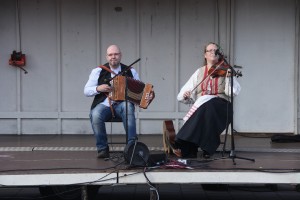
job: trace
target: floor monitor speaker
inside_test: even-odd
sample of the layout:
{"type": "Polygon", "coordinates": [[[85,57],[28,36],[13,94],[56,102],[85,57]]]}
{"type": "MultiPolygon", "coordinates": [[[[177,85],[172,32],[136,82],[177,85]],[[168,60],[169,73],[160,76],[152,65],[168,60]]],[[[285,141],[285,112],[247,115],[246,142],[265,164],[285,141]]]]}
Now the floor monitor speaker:
{"type": "Polygon", "coordinates": [[[124,150],[124,155],[125,161],[129,164],[133,166],[147,166],[149,157],[149,150],[147,146],[144,143],[135,141],[136,142],[127,144],[124,150]]]}

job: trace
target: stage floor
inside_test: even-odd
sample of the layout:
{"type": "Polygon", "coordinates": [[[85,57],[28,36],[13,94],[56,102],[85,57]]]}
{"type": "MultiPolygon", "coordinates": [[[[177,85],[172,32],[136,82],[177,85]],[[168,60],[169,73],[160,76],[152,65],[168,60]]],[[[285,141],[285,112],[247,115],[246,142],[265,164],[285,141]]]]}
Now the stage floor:
{"type": "MultiPolygon", "coordinates": [[[[244,199],[299,199],[300,195],[300,146],[300,142],[274,143],[268,135],[256,137],[252,135],[235,135],[234,140],[227,136],[225,152],[222,143],[215,155],[209,160],[202,159],[200,151],[197,159],[179,160],[174,156],[165,154],[163,147],[162,135],[139,135],[139,142],[143,143],[148,147],[151,157],[155,156],[167,158],[165,163],[152,167],[141,167],[131,166],[124,161],[123,153],[125,145],[119,144],[111,145],[111,160],[96,159],[95,141],[93,135],[0,135],[0,199],[17,199],[24,198],[35,199],[43,197],[38,190],[43,186],[49,186],[56,188],[67,186],[64,191],[72,191],[82,189],[82,185],[100,185],[96,199],[154,199],[153,188],[154,186],[160,199],[208,199],[212,200],[223,199],[229,200],[244,199]],[[235,154],[235,159],[230,157],[230,152],[235,154]],[[181,163],[188,162],[187,166],[181,163]],[[69,188],[70,184],[74,187],[69,188]]],[[[109,136],[109,141],[124,142],[124,136],[109,136]]],[[[223,142],[225,136],[221,136],[223,142]]]]}
{"type": "MultiPolygon", "coordinates": [[[[112,184],[116,183],[116,176],[118,177],[117,183],[131,184],[147,183],[143,173],[144,167],[129,166],[124,160],[123,153],[124,145],[116,144],[110,146],[112,150],[110,160],[96,159],[96,152],[94,136],[92,135],[0,135],[0,184],[6,186],[50,184],[48,185],[63,184],[70,184],[81,183],[85,181],[89,182],[94,179],[88,177],[98,173],[100,177],[117,173],[108,180],[99,181],[95,184],[112,184]],[[25,176],[37,180],[30,182],[26,180],[11,181],[13,175],[25,176]],[[128,176],[139,172],[140,176],[128,176]],[[68,181],[63,179],[69,174],[68,181]],[[52,176],[51,180],[46,177],[52,176]]],[[[211,159],[203,159],[199,151],[197,159],[189,159],[179,160],[173,156],[166,155],[167,160],[157,166],[147,169],[147,172],[152,179],[151,181],[158,184],[173,183],[213,183],[238,184],[242,183],[251,184],[259,183],[300,184],[300,142],[278,143],[272,142],[270,136],[252,136],[234,135],[234,147],[233,149],[231,137],[227,136],[225,152],[223,152],[223,144],[221,144],[218,150],[211,159]],[[234,159],[228,155],[231,151],[235,155],[234,159]],[[187,165],[180,165],[183,163],[187,163],[187,165]],[[255,161],[247,160],[254,159],[255,161]]],[[[162,135],[138,135],[138,141],[144,143],[148,148],[150,152],[150,157],[154,156],[163,157],[165,154],[163,148],[162,135]]],[[[124,136],[109,136],[109,139],[115,142],[124,140],[124,136]]],[[[221,140],[224,141],[224,135],[221,140]]]]}

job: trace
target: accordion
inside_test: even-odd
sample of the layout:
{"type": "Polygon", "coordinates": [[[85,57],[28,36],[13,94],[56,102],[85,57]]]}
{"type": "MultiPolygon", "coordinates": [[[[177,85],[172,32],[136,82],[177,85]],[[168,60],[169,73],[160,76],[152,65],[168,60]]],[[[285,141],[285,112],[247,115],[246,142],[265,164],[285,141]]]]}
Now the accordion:
{"type": "MultiPolygon", "coordinates": [[[[146,109],[152,101],[149,101],[149,97],[153,87],[154,86],[150,84],[146,84],[140,81],[127,77],[127,89],[128,87],[127,94],[127,99],[131,102],[135,104],[140,106],[142,108],[146,109]]],[[[113,91],[109,93],[110,98],[115,101],[121,101],[126,100],[125,94],[126,86],[126,77],[124,76],[116,76],[118,77],[113,78],[111,82],[112,88],[113,86],[113,91]]],[[[155,97],[153,96],[152,100],[155,97]]]]}

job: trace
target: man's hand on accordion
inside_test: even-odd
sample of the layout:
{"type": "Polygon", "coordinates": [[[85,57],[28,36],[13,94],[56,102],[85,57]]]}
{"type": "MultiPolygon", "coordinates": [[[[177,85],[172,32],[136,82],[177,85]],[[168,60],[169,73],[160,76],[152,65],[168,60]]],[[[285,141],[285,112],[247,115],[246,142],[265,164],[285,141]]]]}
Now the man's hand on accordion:
{"type": "Polygon", "coordinates": [[[145,99],[148,105],[152,102],[155,97],[155,93],[153,89],[146,95],[145,99]]]}
{"type": "Polygon", "coordinates": [[[112,92],[112,90],[113,88],[107,84],[102,84],[98,86],[97,85],[96,90],[99,92],[112,92]]]}

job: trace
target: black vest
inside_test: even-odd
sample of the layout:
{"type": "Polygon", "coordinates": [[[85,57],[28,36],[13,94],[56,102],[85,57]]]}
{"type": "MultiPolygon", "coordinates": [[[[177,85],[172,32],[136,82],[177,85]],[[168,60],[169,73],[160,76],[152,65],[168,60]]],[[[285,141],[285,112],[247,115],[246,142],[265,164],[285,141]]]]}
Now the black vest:
{"type": "MultiPolygon", "coordinates": [[[[111,73],[108,71],[104,69],[102,69],[99,75],[98,81],[98,85],[104,84],[108,84],[110,85],[108,81],[109,80],[111,79],[111,73]]],[[[101,92],[95,96],[93,102],[91,106],[91,110],[97,105],[105,100],[107,96],[106,97],[106,93],[101,92]]],[[[132,74],[131,70],[127,70],[126,75],[129,77],[133,78],[133,74],[132,74]]],[[[127,68],[127,66],[121,63],[121,70],[122,72],[126,70],[127,68]]],[[[103,65],[109,68],[109,64],[107,63],[103,65]]]]}

